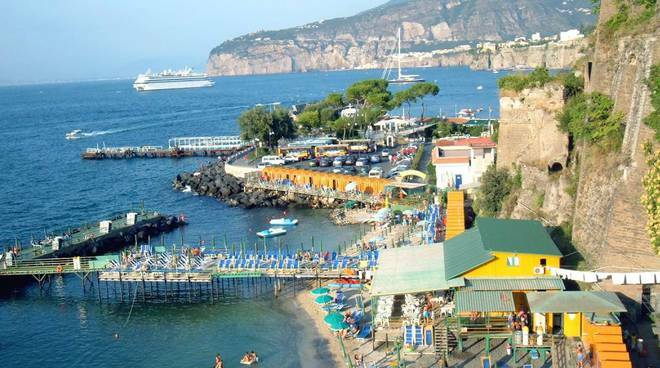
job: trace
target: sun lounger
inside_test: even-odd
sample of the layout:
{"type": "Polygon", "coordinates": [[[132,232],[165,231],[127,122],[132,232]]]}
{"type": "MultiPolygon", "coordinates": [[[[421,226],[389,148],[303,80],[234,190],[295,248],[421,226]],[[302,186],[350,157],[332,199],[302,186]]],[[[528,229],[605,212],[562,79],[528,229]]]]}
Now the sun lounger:
{"type": "Polygon", "coordinates": [[[371,326],[369,323],[362,328],[356,336],[355,336],[358,341],[362,341],[369,338],[371,335],[371,326]]]}
{"type": "Polygon", "coordinates": [[[423,327],[421,326],[414,326],[414,339],[415,345],[423,345],[424,339],[423,327]]]}
{"type": "Polygon", "coordinates": [[[407,345],[412,346],[414,341],[414,339],[413,326],[407,325],[405,326],[404,327],[404,345],[407,345]]]}

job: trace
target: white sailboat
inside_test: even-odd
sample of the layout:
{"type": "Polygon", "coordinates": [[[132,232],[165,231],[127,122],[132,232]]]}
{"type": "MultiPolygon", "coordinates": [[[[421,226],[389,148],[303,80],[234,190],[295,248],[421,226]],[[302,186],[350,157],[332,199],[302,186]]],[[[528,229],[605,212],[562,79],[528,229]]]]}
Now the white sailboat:
{"type": "Polygon", "coordinates": [[[383,72],[383,79],[387,79],[389,83],[396,84],[402,84],[423,82],[426,81],[418,75],[414,74],[403,74],[401,70],[401,29],[399,26],[398,31],[397,56],[397,64],[398,62],[397,71],[397,78],[390,79],[391,68],[388,63],[387,68],[383,72]]]}

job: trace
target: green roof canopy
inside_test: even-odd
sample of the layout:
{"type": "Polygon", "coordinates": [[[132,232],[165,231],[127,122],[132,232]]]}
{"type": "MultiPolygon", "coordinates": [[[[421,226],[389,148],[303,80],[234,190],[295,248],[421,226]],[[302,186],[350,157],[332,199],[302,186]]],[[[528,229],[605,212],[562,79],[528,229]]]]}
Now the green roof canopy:
{"type": "Polygon", "coordinates": [[[386,249],[381,250],[377,269],[374,275],[371,293],[374,296],[393,295],[418,293],[437,290],[447,290],[451,286],[463,286],[463,278],[448,282],[445,278],[443,245],[436,244],[428,246],[416,246],[386,249]]]}
{"type": "Polygon", "coordinates": [[[526,294],[529,307],[531,312],[538,313],[576,313],[581,312],[586,313],[590,312],[597,313],[626,312],[626,310],[623,304],[615,293],[602,291],[564,291],[560,292],[530,292],[526,294]]]}
{"type": "Polygon", "coordinates": [[[564,290],[564,285],[562,280],[557,277],[522,277],[518,278],[465,278],[465,287],[460,290],[468,291],[527,291],[550,290],[564,290]]]}
{"type": "Polygon", "coordinates": [[[446,278],[451,279],[459,276],[468,271],[488,262],[495,258],[483,246],[480,233],[477,229],[472,228],[444,242],[444,252],[446,264],[446,278]]]}
{"type": "Polygon", "coordinates": [[[510,291],[458,291],[455,296],[456,306],[456,310],[459,312],[511,312],[515,311],[515,305],[512,292],[510,291]]]}
{"type": "Polygon", "coordinates": [[[533,220],[521,220],[486,218],[477,218],[475,227],[445,241],[446,278],[451,279],[459,276],[493,259],[491,252],[501,252],[561,256],[561,253],[540,222],[533,220]]]}
{"type": "Polygon", "coordinates": [[[495,218],[477,218],[476,223],[476,227],[480,231],[482,240],[485,248],[492,251],[561,256],[562,254],[550,237],[545,229],[539,221],[532,220],[499,219],[495,218]]]}

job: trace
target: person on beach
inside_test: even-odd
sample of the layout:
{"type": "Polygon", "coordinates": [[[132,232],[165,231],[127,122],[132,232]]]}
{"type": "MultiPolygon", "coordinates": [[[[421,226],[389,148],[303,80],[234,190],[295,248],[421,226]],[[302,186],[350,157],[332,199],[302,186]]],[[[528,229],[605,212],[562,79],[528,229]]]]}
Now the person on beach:
{"type": "Polygon", "coordinates": [[[357,353],[354,356],[355,365],[360,368],[363,367],[363,358],[361,354],[357,353]]]}

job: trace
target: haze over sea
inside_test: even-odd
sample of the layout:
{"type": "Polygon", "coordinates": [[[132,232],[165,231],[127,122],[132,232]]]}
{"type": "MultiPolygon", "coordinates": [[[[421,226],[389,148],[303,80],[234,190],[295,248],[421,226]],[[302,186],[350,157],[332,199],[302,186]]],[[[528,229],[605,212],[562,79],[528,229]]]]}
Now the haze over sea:
{"type": "MultiPolygon", "coordinates": [[[[43,232],[101,219],[109,213],[120,212],[144,202],[145,207],[176,215],[183,212],[190,224],[183,230],[186,241],[222,239],[226,233],[230,242],[255,242],[254,233],[267,227],[267,219],[280,215],[281,210],[231,208],[213,199],[172,191],[171,180],[181,171],[193,171],[211,158],[85,161],[79,157],[85,148],[103,144],[111,146],[167,145],[168,138],[180,136],[238,135],[236,120],[240,113],[258,103],[281,102],[283,106],[320,99],[330,92],[341,91],[355,81],[380,77],[380,70],[370,70],[217,78],[214,88],[139,93],[132,90],[132,80],[0,87],[0,166],[3,203],[0,213],[0,244],[7,245],[18,239],[26,246],[31,235],[42,236],[43,232]],[[64,134],[75,129],[82,129],[88,136],[74,141],[65,141],[64,134]]],[[[0,350],[5,356],[4,367],[209,367],[216,352],[222,353],[227,367],[236,366],[244,350],[257,350],[262,357],[262,367],[323,367],[322,348],[304,320],[296,319],[295,310],[283,300],[268,296],[250,299],[230,298],[215,304],[136,304],[126,325],[131,303],[98,303],[92,295],[84,295],[77,279],[56,280],[49,293],[43,295],[33,286],[0,298],[0,350]],[[116,342],[111,335],[119,331],[121,338],[116,342]]],[[[453,114],[456,107],[484,108],[483,118],[492,105],[494,118],[498,116],[497,79],[501,75],[458,68],[409,70],[441,85],[440,95],[426,98],[426,115],[453,114]]],[[[283,242],[298,248],[302,241],[309,245],[311,234],[329,249],[352,238],[355,228],[339,228],[331,224],[325,211],[292,208],[289,213],[302,221],[297,229],[283,238],[283,242]]],[[[166,236],[167,243],[180,242],[179,231],[166,236]]]]}

